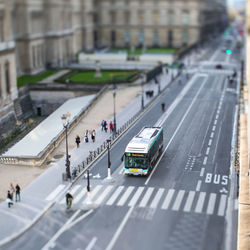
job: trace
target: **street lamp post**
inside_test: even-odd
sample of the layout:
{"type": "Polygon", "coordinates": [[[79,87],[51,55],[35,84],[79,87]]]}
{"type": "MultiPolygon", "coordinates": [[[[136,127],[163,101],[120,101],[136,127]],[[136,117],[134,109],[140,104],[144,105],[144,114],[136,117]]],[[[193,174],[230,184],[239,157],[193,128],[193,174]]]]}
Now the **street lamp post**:
{"type": "Polygon", "coordinates": [[[115,104],[116,90],[116,85],[114,82],[113,87],[113,96],[114,110],[114,128],[113,126],[114,131],[113,129],[114,134],[116,134],[116,130],[117,132],[116,127],[116,108],[115,104]]]}
{"type": "Polygon", "coordinates": [[[61,120],[62,118],[63,127],[65,128],[66,138],[66,161],[65,165],[66,167],[66,171],[67,179],[71,179],[70,166],[70,156],[68,152],[68,133],[69,119],[71,114],[68,111],[67,113],[62,115],[61,120]]]}
{"type": "Polygon", "coordinates": [[[146,81],[146,75],[142,70],[141,75],[141,86],[142,90],[140,91],[142,91],[141,98],[142,96],[141,101],[141,108],[143,111],[144,107],[144,94],[143,85],[146,81]]]}

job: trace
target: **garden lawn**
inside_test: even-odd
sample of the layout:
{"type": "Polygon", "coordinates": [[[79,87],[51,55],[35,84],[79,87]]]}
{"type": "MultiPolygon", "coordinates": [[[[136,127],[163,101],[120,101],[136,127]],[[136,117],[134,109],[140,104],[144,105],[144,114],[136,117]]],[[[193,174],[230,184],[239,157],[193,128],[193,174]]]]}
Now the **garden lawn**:
{"type": "Polygon", "coordinates": [[[20,87],[25,85],[29,83],[35,83],[40,81],[54,74],[55,73],[59,71],[57,70],[50,70],[45,72],[44,72],[40,74],[34,75],[30,75],[22,76],[17,78],[17,86],[20,87]]]}
{"type": "Polygon", "coordinates": [[[94,75],[95,77],[96,72],[94,71],[88,71],[84,72],[81,72],[77,73],[70,78],[70,81],[77,83],[75,82],[81,83],[79,82],[88,83],[108,83],[113,81],[111,80],[122,82],[126,82],[127,79],[131,76],[137,73],[136,71],[101,71],[102,77],[95,78],[94,75]]]}

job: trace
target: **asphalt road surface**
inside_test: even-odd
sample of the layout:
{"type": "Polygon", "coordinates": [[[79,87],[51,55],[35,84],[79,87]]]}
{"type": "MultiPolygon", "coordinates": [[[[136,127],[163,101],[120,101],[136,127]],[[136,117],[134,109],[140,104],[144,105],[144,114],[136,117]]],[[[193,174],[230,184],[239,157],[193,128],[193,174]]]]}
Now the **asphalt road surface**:
{"type": "MultiPolygon", "coordinates": [[[[92,204],[87,204],[86,185],[87,181],[84,175],[72,189],[74,197],[73,206],[70,211],[66,211],[64,199],[54,206],[42,219],[20,238],[6,246],[4,249],[100,249],[137,249],[150,250],[154,249],[195,250],[207,250],[236,249],[237,228],[236,179],[231,158],[237,113],[238,89],[239,79],[233,83],[228,83],[227,74],[214,67],[218,61],[231,63],[229,58],[219,49],[212,55],[213,69],[204,67],[201,73],[197,72],[180,83],[173,84],[145,111],[143,117],[121,138],[111,147],[112,176],[115,182],[109,183],[104,181],[107,175],[107,153],[90,169],[91,193],[92,204]],[[147,177],[123,176],[123,164],[120,159],[128,142],[144,126],[154,125],[162,126],[164,130],[164,150],[151,174],[147,177]],[[166,112],[161,112],[161,102],[165,102],[166,112]]],[[[227,69],[236,69],[239,74],[239,64],[233,64],[227,69]]],[[[233,57],[234,62],[239,58],[233,57]]]]}

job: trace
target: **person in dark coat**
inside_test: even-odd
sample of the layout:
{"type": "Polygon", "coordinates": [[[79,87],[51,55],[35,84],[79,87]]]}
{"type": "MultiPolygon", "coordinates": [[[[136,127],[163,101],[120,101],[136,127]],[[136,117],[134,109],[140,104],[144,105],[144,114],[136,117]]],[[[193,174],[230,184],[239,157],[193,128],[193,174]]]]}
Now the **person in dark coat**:
{"type": "Polygon", "coordinates": [[[86,130],[84,138],[85,142],[88,143],[89,139],[88,138],[89,134],[88,130],[86,130]]]}
{"type": "Polygon", "coordinates": [[[105,120],[104,122],[104,129],[106,133],[108,129],[107,125],[107,122],[105,120]]]}
{"type": "Polygon", "coordinates": [[[80,140],[80,136],[78,134],[75,139],[76,145],[77,143],[77,148],[79,148],[80,140]]]}
{"type": "Polygon", "coordinates": [[[92,130],[91,134],[91,138],[94,143],[95,141],[96,134],[95,130],[96,129],[92,130]]]}
{"type": "Polygon", "coordinates": [[[17,197],[19,202],[20,202],[20,191],[21,189],[19,185],[17,183],[15,188],[16,198],[16,203],[17,201],[17,197]]]}
{"type": "Polygon", "coordinates": [[[7,201],[9,209],[11,206],[12,204],[13,206],[12,195],[11,193],[8,189],[7,197],[7,201]]]}

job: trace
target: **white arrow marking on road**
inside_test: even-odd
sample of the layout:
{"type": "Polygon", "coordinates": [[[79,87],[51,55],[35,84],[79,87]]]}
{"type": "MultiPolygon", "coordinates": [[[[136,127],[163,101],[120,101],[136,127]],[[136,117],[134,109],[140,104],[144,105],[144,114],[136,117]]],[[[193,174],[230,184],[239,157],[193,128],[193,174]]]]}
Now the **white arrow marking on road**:
{"type": "Polygon", "coordinates": [[[97,179],[101,178],[100,174],[98,173],[97,175],[93,176],[93,178],[97,178],[97,179]]]}

